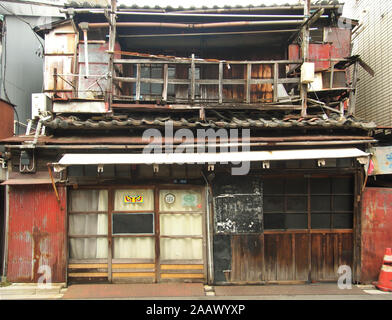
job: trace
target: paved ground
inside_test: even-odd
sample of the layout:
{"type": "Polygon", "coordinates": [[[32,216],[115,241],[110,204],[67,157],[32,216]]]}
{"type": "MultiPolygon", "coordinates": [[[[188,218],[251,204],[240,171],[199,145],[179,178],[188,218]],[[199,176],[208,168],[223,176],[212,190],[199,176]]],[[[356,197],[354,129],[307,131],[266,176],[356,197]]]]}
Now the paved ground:
{"type": "Polygon", "coordinates": [[[149,298],[154,297],[158,298],[167,297],[199,297],[205,295],[203,284],[193,283],[184,284],[176,283],[162,283],[158,284],[111,284],[73,285],[69,286],[62,299],[93,299],[116,298],[149,298]]]}
{"type": "Polygon", "coordinates": [[[70,285],[64,289],[64,284],[59,284],[45,289],[33,284],[13,284],[7,287],[0,288],[0,300],[56,300],[60,299],[67,300],[86,300],[90,299],[101,300],[392,300],[392,293],[383,292],[370,285],[364,286],[353,285],[351,289],[339,289],[336,283],[318,283],[303,285],[257,285],[235,286],[206,286],[194,283],[161,283],[159,284],[90,284],[70,285]]]}

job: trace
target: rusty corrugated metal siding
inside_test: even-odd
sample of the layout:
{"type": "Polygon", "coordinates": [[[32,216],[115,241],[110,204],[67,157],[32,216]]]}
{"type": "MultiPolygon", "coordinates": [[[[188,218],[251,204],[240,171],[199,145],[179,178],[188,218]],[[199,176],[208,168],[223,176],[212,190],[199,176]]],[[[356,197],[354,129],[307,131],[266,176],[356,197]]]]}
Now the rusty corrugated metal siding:
{"type": "Polygon", "coordinates": [[[0,127],[0,139],[8,138],[9,137],[13,136],[14,130],[14,111],[11,105],[5,101],[4,101],[0,99],[0,117],[2,125],[0,127]]]}
{"type": "Polygon", "coordinates": [[[363,194],[362,209],[362,244],[361,267],[361,282],[366,283],[377,280],[383,261],[384,254],[387,247],[392,247],[392,188],[366,188],[363,194]]]}
{"type": "Polygon", "coordinates": [[[42,275],[39,271],[40,266],[44,265],[48,265],[51,269],[52,282],[65,282],[66,254],[66,229],[65,225],[66,207],[66,192],[64,187],[58,187],[59,196],[61,200],[61,210],[51,185],[28,185],[23,186],[14,186],[10,187],[9,204],[10,211],[9,216],[8,253],[8,260],[7,279],[12,282],[37,282],[42,275]]]}

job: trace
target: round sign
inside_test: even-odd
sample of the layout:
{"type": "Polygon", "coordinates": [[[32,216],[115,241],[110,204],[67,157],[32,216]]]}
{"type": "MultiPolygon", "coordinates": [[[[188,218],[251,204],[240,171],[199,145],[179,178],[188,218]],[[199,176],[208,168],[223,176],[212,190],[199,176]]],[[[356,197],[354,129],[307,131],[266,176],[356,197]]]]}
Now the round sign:
{"type": "Polygon", "coordinates": [[[175,201],[175,195],[171,193],[169,193],[165,195],[165,202],[168,204],[173,204],[175,201]]]}

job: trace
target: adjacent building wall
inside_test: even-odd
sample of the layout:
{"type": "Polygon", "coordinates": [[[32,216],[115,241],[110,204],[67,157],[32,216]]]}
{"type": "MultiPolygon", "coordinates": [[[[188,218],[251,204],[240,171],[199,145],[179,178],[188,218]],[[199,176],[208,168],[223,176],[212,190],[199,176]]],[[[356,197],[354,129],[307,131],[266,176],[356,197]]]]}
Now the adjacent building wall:
{"type": "Polygon", "coordinates": [[[357,29],[358,31],[353,34],[353,47],[352,54],[359,54],[363,60],[371,66],[375,72],[375,76],[371,77],[363,68],[359,68],[359,76],[356,115],[367,120],[375,121],[378,126],[392,126],[392,93],[390,89],[392,84],[392,57],[390,53],[392,49],[392,1],[388,0],[347,0],[344,7],[343,16],[359,20],[360,25],[357,29]]]}

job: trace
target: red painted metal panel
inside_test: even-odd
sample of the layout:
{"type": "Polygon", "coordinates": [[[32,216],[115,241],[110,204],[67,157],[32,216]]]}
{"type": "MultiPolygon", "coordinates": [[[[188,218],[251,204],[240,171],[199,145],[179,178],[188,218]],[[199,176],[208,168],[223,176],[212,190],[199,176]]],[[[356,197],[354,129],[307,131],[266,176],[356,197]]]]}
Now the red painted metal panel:
{"type": "Polygon", "coordinates": [[[8,261],[7,278],[12,282],[36,282],[44,275],[39,268],[44,265],[50,266],[51,272],[52,282],[65,282],[66,260],[66,229],[65,225],[66,209],[66,192],[64,187],[59,187],[58,189],[60,200],[60,205],[57,201],[54,190],[51,185],[27,185],[23,186],[10,186],[9,207],[8,261]]]}
{"type": "MultiPolygon", "coordinates": [[[[311,61],[319,59],[330,59],[331,55],[331,44],[309,44],[309,54],[308,56],[311,61]]],[[[296,60],[300,59],[300,47],[296,44],[290,44],[289,47],[289,60],[296,60]]],[[[315,71],[320,71],[328,69],[330,65],[329,61],[315,61],[315,71]]]]}
{"type": "Polygon", "coordinates": [[[361,266],[361,282],[366,283],[377,280],[383,261],[383,257],[385,252],[385,248],[392,247],[392,188],[366,188],[363,194],[362,209],[362,243],[361,266]]]}

